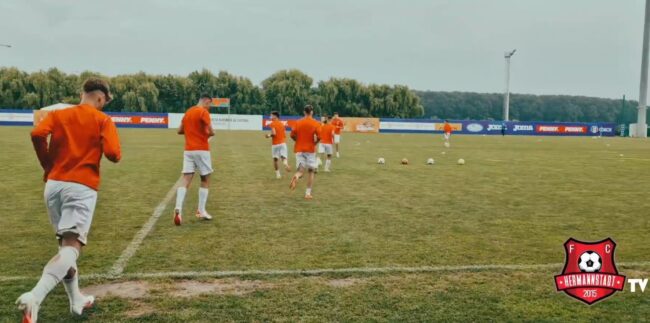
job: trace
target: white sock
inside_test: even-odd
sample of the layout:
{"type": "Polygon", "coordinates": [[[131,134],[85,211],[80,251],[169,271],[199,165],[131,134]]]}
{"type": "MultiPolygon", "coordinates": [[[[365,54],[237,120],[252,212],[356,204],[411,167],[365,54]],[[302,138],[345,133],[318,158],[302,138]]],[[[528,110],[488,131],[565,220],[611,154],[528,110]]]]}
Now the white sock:
{"type": "Polygon", "coordinates": [[[312,188],[311,190],[311,188],[307,188],[306,190],[306,194],[304,195],[311,195],[312,188]]]}
{"type": "Polygon", "coordinates": [[[281,176],[280,171],[278,170],[275,171],[276,175],[277,176],[281,176]]]}
{"type": "Polygon", "coordinates": [[[40,304],[54,287],[66,276],[70,268],[76,268],[76,261],[78,257],[78,251],[73,247],[65,246],[60,248],[58,254],[52,258],[44,268],[42,276],[36,285],[31,291],[34,295],[36,301],[40,304]]]}
{"type": "Polygon", "coordinates": [[[329,169],[331,165],[331,160],[327,159],[329,160],[326,160],[325,165],[325,169],[329,169]]]}
{"type": "Polygon", "coordinates": [[[80,291],[79,287],[78,282],[79,273],[77,268],[75,266],[75,275],[71,278],[67,279],[65,278],[62,280],[64,287],[69,299],[71,304],[73,304],[83,299],[83,295],[80,291]]]}
{"type": "Polygon", "coordinates": [[[180,211],[182,211],[182,208],[183,204],[187,189],[184,187],[179,187],[177,190],[176,204],[175,208],[179,210],[180,211]]]}
{"type": "Polygon", "coordinates": [[[207,200],[208,196],[208,192],[209,192],[208,188],[199,188],[199,204],[198,209],[201,213],[206,212],[205,207],[207,200]]]}
{"type": "Polygon", "coordinates": [[[288,166],[288,161],[289,160],[285,159],[284,158],[283,163],[285,166],[288,166]]]}

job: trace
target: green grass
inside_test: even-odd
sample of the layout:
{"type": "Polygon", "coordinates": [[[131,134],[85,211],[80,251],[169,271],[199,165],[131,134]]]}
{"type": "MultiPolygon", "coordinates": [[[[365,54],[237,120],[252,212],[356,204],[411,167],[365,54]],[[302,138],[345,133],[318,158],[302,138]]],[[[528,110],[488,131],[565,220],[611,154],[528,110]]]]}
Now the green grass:
{"type": "MultiPolygon", "coordinates": [[[[311,201],[303,201],[304,183],[294,192],[288,191],[288,177],[276,181],[271,167],[269,143],[260,132],[218,132],[212,144],[214,168],[207,210],[216,218],[213,222],[199,222],[192,216],[197,202],[196,184],[187,192],[185,224],[178,228],[171,224],[171,203],[128,266],[125,273],[180,271],[294,269],[443,265],[563,263],[565,239],[596,240],[611,236],[617,243],[617,262],[650,261],[650,246],[647,242],[650,182],[646,175],[650,165],[650,141],[615,138],[591,138],[454,136],[451,149],[442,148],[440,136],[387,134],[369,135],[345,134],[342,145],[342,158],[333,160],[333,173],[318,173],[311,201]],[[436,166],[424,165],[428,157],[436,159],[436,166]],[[404,156],[412,163],[406,167],[398,163],[404,156]],[[387,165],[376,165],[377,157],[385,157],[387,165]],[[456,166],[457,158],[465,158],[467,165],[456,166]]],[[[122,321],[132,316],[129,311],[142,305],[156,310],[132,320],[151,321],[410,321],[635,320],[648,318],[650,297],[624,292],[590,308],[554,291],[553,277],[560,269],[538,271],[493,271],[376,275],[348,275],[363,282],[347,287],[332,287],[322,282],[338,274],[317,278],[285,277],[251,277],[272,283],[275,287],[241,295],[213,294],[188,298],[169,297],[164,290],[178,281],[152,280],[161,290],[139,301],[105,297],[88,317],[96,321],[122,321]]],[[[182,138],[170,130],[120,129],[124,159],[120,164],[103,163],[99,200],[89,242],[79,263],[81,273],[106,273],[179,176],[182,159],[182,138]]],[[[28,276],[32,279],[0,283],[0,317],[18,318],[11,302],[24,290],[29,289],[56,248],[43,203],[41,173],[25,127],[1,127],[0,136],[0,196],[6,197],[0,207],[5,222],[0,231],[6,242],[0,246],[2,276],[28,276]]],[[[44,319],[69,321],[63,293],[59,290],[43,306],[44,319]]],[[[650,277],[650,268],[636,268],[637,277],[650,277]]],[[[98,282],[82,281],[83,286],[98,282]]]]}

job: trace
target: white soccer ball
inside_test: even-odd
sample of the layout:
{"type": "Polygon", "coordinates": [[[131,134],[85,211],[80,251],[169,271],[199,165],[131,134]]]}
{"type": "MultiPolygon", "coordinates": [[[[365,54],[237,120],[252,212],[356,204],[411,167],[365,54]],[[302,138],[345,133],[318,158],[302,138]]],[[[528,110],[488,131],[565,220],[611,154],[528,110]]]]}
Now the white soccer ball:
{"type": "Polygon", "coordinates": [[[592,273],[599,272],[602,266],[602,262],[601,258],[599,254],[593,251],[587,251],[580,255],[578,262],[579,269],[583,272],[592,273]]]}
{"type": "Polygon", "coordinates": [[[385,159],[383,157],[379,157],[377,163],[380,164],[385,164],[385,159]]]}
{"type": "Polygon", "coordinates": [[[443,151],[443,152],[440,153],[443,155],[445,155],[447,153],[443,151]]]}
{"type": "Polygon", "coordinates": [[[450,143],[449,142],[445,142],[444,145],[444,147],[449,148],[450,147],[450,143]]]}
{"type": "Polygon", "coordinates": [[[433,158],[429,158],[426,163],[428,164],[426,165],[433,165],[435,162],[433,158]]]}
{"type": "Polygon", "coordinates": [[[459,160],[458,158],[457,164],[459,165],[463,165],[465,164],[465,160],[461,158],[459,160]]]}

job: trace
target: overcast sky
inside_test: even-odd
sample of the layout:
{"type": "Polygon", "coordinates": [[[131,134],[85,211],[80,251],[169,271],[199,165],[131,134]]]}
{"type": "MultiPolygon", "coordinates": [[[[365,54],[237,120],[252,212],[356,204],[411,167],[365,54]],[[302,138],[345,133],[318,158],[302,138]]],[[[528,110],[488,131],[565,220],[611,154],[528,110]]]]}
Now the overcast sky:
{"type": "Polygon", "coordinates": [[[512,91],[520,93],[559,94],[638,98],[644,6],[644,0],[273,0],[222,0],[218,1],[126,0],[103,1],[41,0],[1,0],[0,5],[0,42],[13,45],[12,49],[0,48],[0,66],[14,66],[29,71],[56,67],[66,72],[96,71],[109,75],[139,72],[185,75],[194,70],[207,68],[215,72],[222,70],[247,77],[257,84],[279,69],[297,68],[312,76],[315,81],[336,77],[350,77],[365,83],[404,84],[419,90],[501,92],[504,87],[504,50],[516,48],[517,52],[512,60],[512,91]]]}

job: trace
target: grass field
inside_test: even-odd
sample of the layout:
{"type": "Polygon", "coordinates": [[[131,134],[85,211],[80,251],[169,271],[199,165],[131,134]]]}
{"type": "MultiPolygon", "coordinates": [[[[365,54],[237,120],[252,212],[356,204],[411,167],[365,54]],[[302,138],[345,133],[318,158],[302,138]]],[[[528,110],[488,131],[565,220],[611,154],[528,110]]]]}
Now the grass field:
{"type": "MultiPolygon", "coordinates": [[[[211,145],[215,170],[207,209],[216,219],[211,222],[198,222],[192,215],[197,203],[196,183],[186,196],[186,222],[180,227],[172,226],[171,202],[125,267],[123,276],[105,276],[178,179],[182,161],[182,138],[170,130],[120,129],[124,155],[121,164],[103,163],[98,205],[87,247],[79,262],[83,285],[100,296],[96,307],[79,319],[68,315],[66,297],[61,286],[43,303],[40,317],[43,322],[85,320],[100,322],[145,321],[288,321],[630,321],[650,319],[650,294],[622,292],[590,308],[556,291],[552,275],[560,273],[564,259],[563,243],[570,237],[588,241],[612,237],[617,243],[616,259],[621,273],[631,278],[650,278],[650,197],[650,141],[615,138],[590,138],[454,136],[451,149],[443,149],[440,136],[387,134],[369,135],[345,134],[342,145],[342,158],[333,160],[333,172],[317,174],[313,201],[303,201],[304,182],[293,193],[288,190],[288,177],[276,181],[271,166],[269,141],[259,132],[218,132],[211,145]],[[303,269],[347,269],[340,272],[298,273],[303,269]],[[398,165],[403,156],[412,161],[409,166],[398,165]],[[424,164],[429,156],[437,161],[433,167],[424,164]],[[385,157],[387,165],[376,165],[377,157],[385,157]],[[365,270],[408,267],[413,270],[365,270]],[[457,158],[465,158],[467,165],[456,166],[457,158]]],[[[0,127],[0,213],[2,217],[0,256],[0,321],[14,322],[20,319],[12,301],[36,282],[45,263],[57,251],[42,199],[42,176],[25,127],[0,127]]]]}

